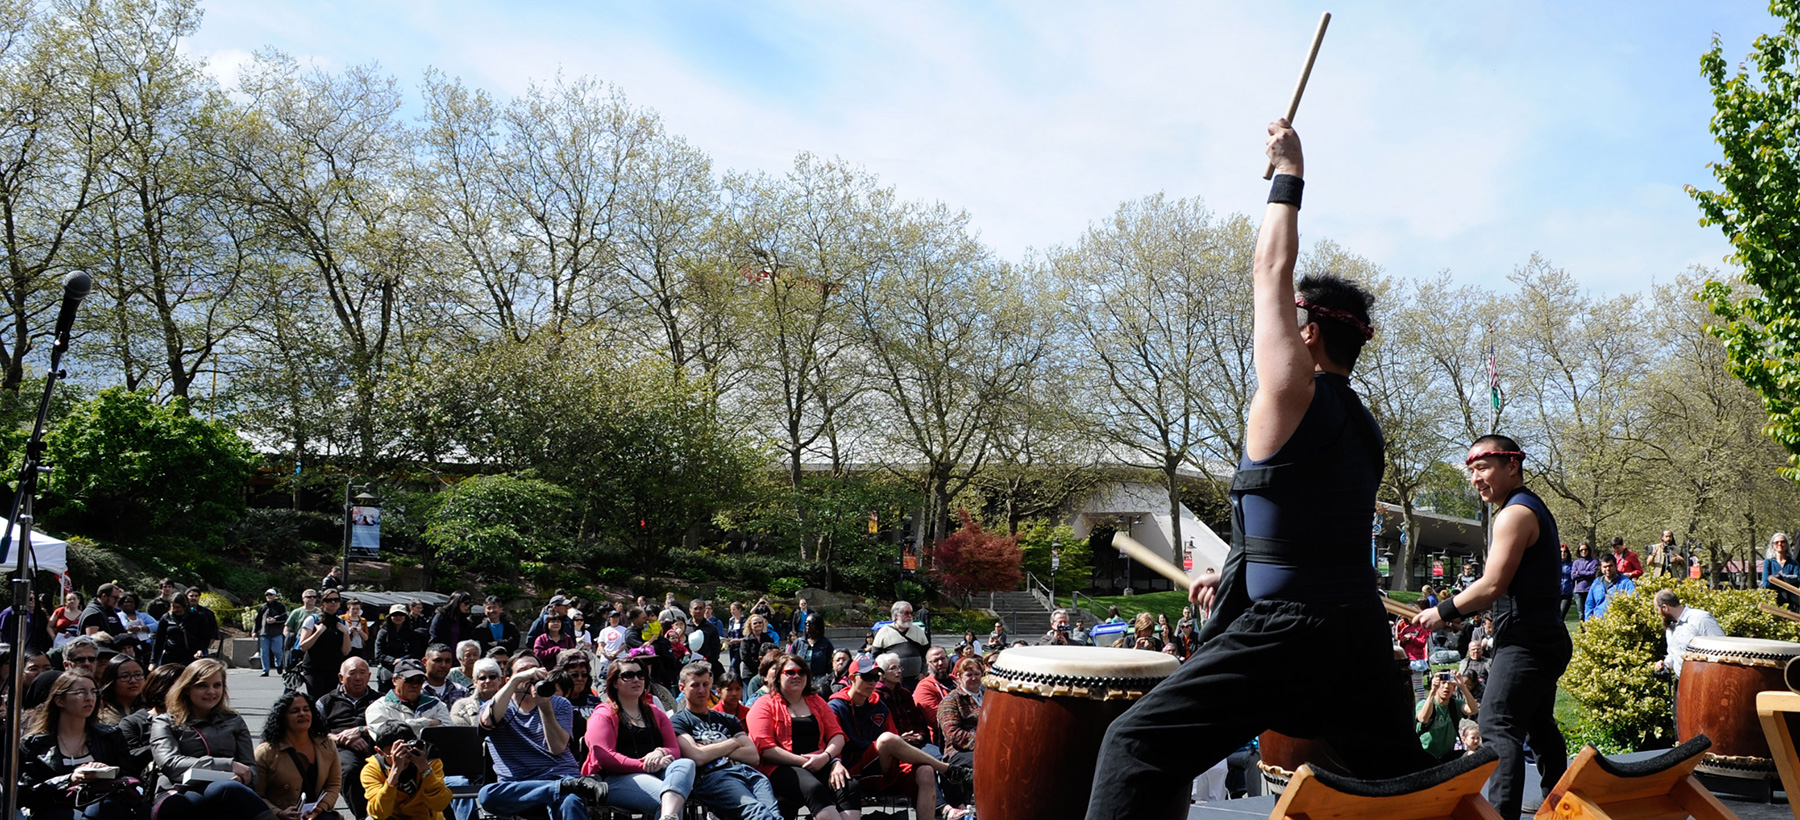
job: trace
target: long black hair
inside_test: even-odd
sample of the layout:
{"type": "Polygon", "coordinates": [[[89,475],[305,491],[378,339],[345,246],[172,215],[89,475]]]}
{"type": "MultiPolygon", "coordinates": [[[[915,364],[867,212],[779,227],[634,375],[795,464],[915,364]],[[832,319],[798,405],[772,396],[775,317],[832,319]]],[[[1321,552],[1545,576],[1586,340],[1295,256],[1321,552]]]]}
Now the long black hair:
{"type": "MultiPolygon", "coordinates": [[[[286,712],[297,699],[305,699],[309,709],[314,703],[305,691],[290,689],[283,692],[274,703],[262,729],[261,740],[273,745],[286,741],[287,736],[286,712]]],[[[316,715],[309,725],[308,736],[313,737],[324,737],[327,732],[323,720],[316,715]]]]}

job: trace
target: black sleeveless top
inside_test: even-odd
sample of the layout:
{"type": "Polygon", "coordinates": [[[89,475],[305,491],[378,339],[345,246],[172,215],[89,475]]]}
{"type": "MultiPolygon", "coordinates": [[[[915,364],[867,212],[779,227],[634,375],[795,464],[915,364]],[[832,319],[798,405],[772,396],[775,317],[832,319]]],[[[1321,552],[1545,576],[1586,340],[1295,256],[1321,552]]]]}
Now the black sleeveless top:
{"type": "Polygon", "coordinates": [[[1570,640],[1560,612],[1561,571],[1560,538],[1555,520],[1539,495],[1521,486],[1511,493],[1500,507],[1522,506],[1536,516],[1539,532],[1537,539],[1524,550],[1509,585],[1492,605],[1495,628],[1494,640],[1496,648],[1507,645],[1538,646],[1570,645],[1570,640]]]}
{"type": "Polygon", "coordinates": [[[1231,490],[1235,535],[1245,551],[1247,592],[1252,601],[1268,598],[1313,601],[1337,601],[1371,596],[1377,585],[1370,552],[1370,534],[1377,489],[1385,466],[1381,430],[1342,374],[1314,373],[1314,395],[1302,420],[1278,452],[1263,460],[1241,459],[1231,490]]]}

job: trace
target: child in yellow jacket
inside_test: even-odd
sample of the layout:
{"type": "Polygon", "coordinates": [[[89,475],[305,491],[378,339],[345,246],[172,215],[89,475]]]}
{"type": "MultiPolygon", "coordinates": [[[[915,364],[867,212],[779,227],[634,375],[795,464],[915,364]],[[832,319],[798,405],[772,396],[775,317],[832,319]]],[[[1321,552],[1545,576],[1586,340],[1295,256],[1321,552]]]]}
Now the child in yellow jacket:
{"type": "Polygon", "coordinates": [[[442,761],[427,759],[409,726],[396,722],[385,726],[376,740],[377,754],[370,756],[360,774],[370,820],[444,820],[444,810],[451,804],[452,794],[444,779],[442,761]]]}

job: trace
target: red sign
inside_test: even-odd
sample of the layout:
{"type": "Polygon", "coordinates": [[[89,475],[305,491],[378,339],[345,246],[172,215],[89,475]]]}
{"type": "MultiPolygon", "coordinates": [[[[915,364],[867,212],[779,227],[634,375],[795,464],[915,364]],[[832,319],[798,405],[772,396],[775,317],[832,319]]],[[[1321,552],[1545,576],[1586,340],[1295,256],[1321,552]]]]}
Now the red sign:
{"type": "Polygon", "coordinates": [[[1183,569],[1189,571],[1193,570],[1193,556],[1191,552],[1184,552],[1183,561],[1183,569]]]}
{"type": "Polygon", "coordinates": [[[1432,575],[1433,577],[1439,579],[1443,578],[1445,573],[1443,562],[1441,559],[1433,560],[1432,575]]]}

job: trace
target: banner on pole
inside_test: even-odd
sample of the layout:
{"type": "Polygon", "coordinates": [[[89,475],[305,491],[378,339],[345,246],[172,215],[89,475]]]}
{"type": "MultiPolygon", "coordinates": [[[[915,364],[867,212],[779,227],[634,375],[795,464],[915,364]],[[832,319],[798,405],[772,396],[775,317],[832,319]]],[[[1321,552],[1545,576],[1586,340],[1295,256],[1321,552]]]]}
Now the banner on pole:
{"type": "Polygon", "coordinates": [[[350,550],[352,556],[371,558],[378,557],[380,550],[380,528],[381,508],[370,506],[356,506],[351,508],[352,528],[350,550]]]}

